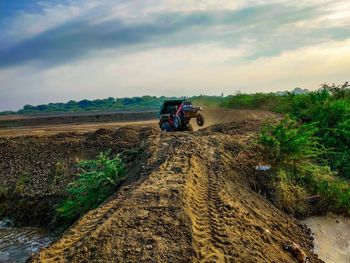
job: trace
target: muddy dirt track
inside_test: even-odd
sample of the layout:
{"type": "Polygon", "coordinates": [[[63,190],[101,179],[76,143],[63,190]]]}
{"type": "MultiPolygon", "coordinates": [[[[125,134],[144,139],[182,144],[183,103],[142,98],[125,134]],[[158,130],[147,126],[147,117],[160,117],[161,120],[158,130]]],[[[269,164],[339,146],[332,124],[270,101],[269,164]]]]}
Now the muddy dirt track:
{"type": "MultiPolygon", "coordinates": [[[[142,148],[127,171],[129,177],[126,183],[114,195],[98,208],[88,213],[62,235],[57,241],[34,257],[32,262],[305,262],[306,255],[310,262],[321,262],[312,252],[312,241],[304,224],[274,207],[271,203],[252,190],[252,174],[259,159],[258,153],[254,152],[251,146],[261,125],[266,117],[273,117],[270,113],[246,111],[233,111],[224,113],[222,120],[228,123],[216,124],[195,132],[162,133],[153,125],[141,127],[125,128],[125,130],[134,134],[143,133],[148,135],[141,140],[142,148]]],[[[104,134],[113,135],[113,131],[97,131],[95,135],[104,134]]]]}

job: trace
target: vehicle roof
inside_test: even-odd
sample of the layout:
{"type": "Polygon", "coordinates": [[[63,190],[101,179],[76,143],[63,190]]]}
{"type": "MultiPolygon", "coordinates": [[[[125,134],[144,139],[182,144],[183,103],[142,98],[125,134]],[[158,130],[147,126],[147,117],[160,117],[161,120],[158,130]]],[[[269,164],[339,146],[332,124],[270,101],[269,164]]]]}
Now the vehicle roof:
{"type": "Polygon", "coordinates": [[[169,106],[178,106],[182,103],[186,101],[186,99],[165,99],[163,102],[163,103],[160,108],[160,113],[163,113],[165,109],[166,110],[169,106]]]}

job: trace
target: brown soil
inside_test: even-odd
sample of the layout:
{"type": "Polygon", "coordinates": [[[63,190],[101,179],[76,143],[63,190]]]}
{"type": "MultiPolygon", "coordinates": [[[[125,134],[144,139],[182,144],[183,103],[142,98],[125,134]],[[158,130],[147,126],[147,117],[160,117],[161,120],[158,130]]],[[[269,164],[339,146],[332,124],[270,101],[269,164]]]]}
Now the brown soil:
{"type": "Polygon", "coordinates": [[[156,119],[157,114],[157,110],[146,110],[136,111],[131,110],[127,111],[91,112],[64,113],[54,114],[56,113],[46,114],[18,115],[6,115],[0,116],[0,128],[7,127],[33,126],[44,125],[60,125],[63,123],[67,124],[69,123],[73,124],[86,123],[96,123],[100,122],[104,123],[108,122],[139,121],[152,120],[156,119]]]}
{"type": "MultiPolygon", "coordinates": [[[[119,115],[119,121],[101,122],[87,122],[82,119],[79,120],[75,119],[75,121],[80,123],[71,123],[64,120],[59,124],[49,123],[39,125],[35,125],[36,122],[31,120],[36,118],[32,116],[22,116],[22,118],[26,117],[29,121],[28,125],[12,127],[11,126],[5,127],[0,127],[0,137],[36,136],[44,136],[67,132],[84,133],[89,132],[93,132],[99,129],[115,129],[126,126],[145,126],[158,128],[158,120],[154,118],[150,119],[156,113],[146,113],[149,114],[154,114],[149,116],[144,116],[136,117],[135,113],[132,117],[136,120],[130,121],[123,121],[119,115]]],[[[204,128],[213,125],[213,124],[243,121],[248,118],[253,120],[257,120],[263,118],[276,118],[276,114],[267,111],[247,110],[214,109],[213,109],[209,108],[204,110],[203,114],[205,117],[205,121],[204,128]]],[[[0,116],[0,121],[15,120],[21,117],[17,115],[9,115],[4,116],[0,116]]],[[[202,127],[198,127],[194,119],[191,122],[194,129],[197,130],[202,127]]],[[[86,114],[83,116],[91,116],[86,114]]]]}
{"type": "MultiPolygon", "coordinates": [[[[253,191],[251,187],[251,176],[258,161],[258,153],[252,152],[251,146],[261,125],[266,117],[277,117],[269,113],[249,111],[232,111],[224,113],[222,117],[227,123],[219,124],[194,132],[164,133],[155,128],[128,127],[124,132],[132,134],[129,147],[141,142],[143,146],[128,169],[129,180],[113,196],[97,209],[90,211],[48,248],[43,250],[33,258],[33,262],[298,262],[302,262],[304,255],[308,256],[310,262],[321,262],[312,252],[312,241],[306,226],[291,216],[279,210],[263,197],[253,191]]],[[[103,130],[89,135],[86,142],[95,136],[101,144],[112,138],[123,140],[120,130],[114,131],[103,130]],[[109,135],[102,138],[100,133],[109,135]]],[[[100,145],[99,150],[107,145],[100,145]]],[[[60,137],[70,136],[62,134],[60,137]]]]}
{"type": "Polygon", "coordinates": [[[143,125],[135,127],[122,127],[112,130],[100,129],[96,131],[82,134],[78,133],[61,133],[52,135],[9,137],[0,138],[0,217],[4,215],[13,216],[17,224],[34,225],[46,225],[51,221],[54,215],[54,204],[64,195],[67,184],[74,180],[76,165],[79,160],[95,158],[98,153],[110,150],[112,154],[127,152],[131,150],[131,152],[123,155],[124,161],[128,167],[133,163],[135,154],[142,150],[142,142],[148,138],[149,134],[157,130],[143,125]]]}
{"type": "Polygon", "coordinates": [[[97,123],[68,124],[50,125],[30,126],[14,127],[0,128],[0,137],[7,137],[30,136],[43,136],[52,135],[60,133],[72,132],[76,133],[83,134],[87,132],[93,132],[99,129],[117,129],[121,127],[130,126],[150,126],[157,127],[157,120],[149,120],[147,121],[139,121],[119,122],[97,123]]]}

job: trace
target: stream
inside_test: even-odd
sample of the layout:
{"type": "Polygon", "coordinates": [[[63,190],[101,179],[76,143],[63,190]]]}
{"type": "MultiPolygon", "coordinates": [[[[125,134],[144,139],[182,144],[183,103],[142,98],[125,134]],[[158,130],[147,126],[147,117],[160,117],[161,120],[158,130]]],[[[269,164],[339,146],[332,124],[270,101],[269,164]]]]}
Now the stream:
{"type": "Polygon", "coordinates": [[[313,232],[314,236],[315,253],[319,256],[320,259],[327,263],[350,263],[350,219],[342,217],[331,215],[326,216],[318,217],[313,217],[307,218],[304,222],[311,230],[313,232]]]}
{"type": "Polygon", "coordinates": [[[41,248],[49,245],[54,239],[48,232],[40,228],[32,227],[13,227],[10,220],[0,220],[0,263],[11,262],[21,263],[25,263],[32,254],[38,252],[41,248]]]}

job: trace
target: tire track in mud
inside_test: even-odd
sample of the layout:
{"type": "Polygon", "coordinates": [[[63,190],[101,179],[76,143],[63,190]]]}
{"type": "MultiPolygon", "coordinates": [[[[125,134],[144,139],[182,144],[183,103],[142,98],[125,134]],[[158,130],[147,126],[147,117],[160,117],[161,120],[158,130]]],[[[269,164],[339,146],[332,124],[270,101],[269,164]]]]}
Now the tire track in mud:
{"type": "Polygon", "coordinates": [[[230,255],[233,248],[226,230],[227,226],[225,222],[226,218],[225,213],[225,205],[220,196],[221,183],[220,174],[220,167],[219,163],[220,155],[208,141],[202,141],[202,144],[207,146],[200,148],[204,149],[199,158],[196,155],[189,159],[189,167],[187,183],[184,190],[189,208],[189,215],[192,220],[193,240],[193,245],[195,252],[194,262],[230,262],[234,259],[230,255]],[[209,154],[208,163],[201,159],[204,154],[209,154]]]}
{"type": "Polygon", "coordinates": [[[82,246],[84,241],[87,241],[92,234],[98,232],[100,227],[108,221],[116,212],[122,205],[123,201],[127,200],[131,196],[132,192],[128,188],[128,192],[124,191],[123,195],[119,195],[112,201],[108,202],[99,209],[90,212],[77,222],[75,226],[71,227],[69,231],[64,234],[64,236],[51,246],[55,252],[54,254],[47,253],[38,258],[36,258],[31,262],[69,262],[66,260],[74,255],[77,251],[82,246]]]}
{"type": "MultiPolygon", "coordinates": [[[[45,262],[65,262],[67,258],[74,254],[83,244],[84,240],[91,235],[91,233],[97,230],[96,226],[99,226],[105,223],[114,213],[119,207],[117,204],[128,198],[128,194],[122,197],[119,197],[101,208],[102,209],[92,211],[87,215],[82,220],[78,222],[75,228],[73,228],[66,234],[69,238],[63,238],[53,245],[55,250],[55,254],[50,257],[45,257],[45,262]]],[[[35,260],[32,262],[36,262],[35,260]]]]}
{"type": "Polygon", "coordinates": [[[259,196],[251,191],[246,174],[241,171],[246,167],[238,161],[236,148],[240,150],[242,146],[237,144],[240,136],[228,136],[217,133],[202,132],[186,133],[160,134],[149,138],[150,144],[147,150],[150,154],[141,164],[143,168],[136,171],[142,176],[131,185],[120,189],[116,195],[99,208],[87,214],[59,240],[34,258],[34,262],[296,262],[289,253],[283,250],[284,236],[292,238],[308,249],[308,241],[301,243],[306,234],[298,228],[293,220],[275,208],[259,196]],[[235,147],[231,154],[223,147],[230,141],[235,147]]]}
{"type": "MultiPolygon", "coordinates": [[[[63,236],[50,247],[54,250],[54,254],[49,253],[41,254],[32,260],[32,262],[69,262],[69,259],[75,255],[79,249],[83,246],[84,242],[91,238],[91,236],[99,233],[105,224],[116,216],[120,216],[118,209],[123,208],[123,203],[129,199],[133,194],[134,191],[142,184],[143,180],[141,179],[135,183],[121,188],[116,195],[108,200],[99,208],[89,212],[67,231],[63,235],[63,236]]],[[[144,177],[149,172],[146,168],[155,167],[161,163],[161,159],[169,149],[172,146],[168,144],[163,144],[163,147],[155,147],[155,151],[152,152],[154,157],[150,158],[151,162],[147,166],[143,166],[141,171],[139,177],[144,177]]],[[[166,160],[161,166],[167,171],[169,165],[166,160]]],[[[153,142],[162,140],[159,138],[154,138],[153,142]]]]}

